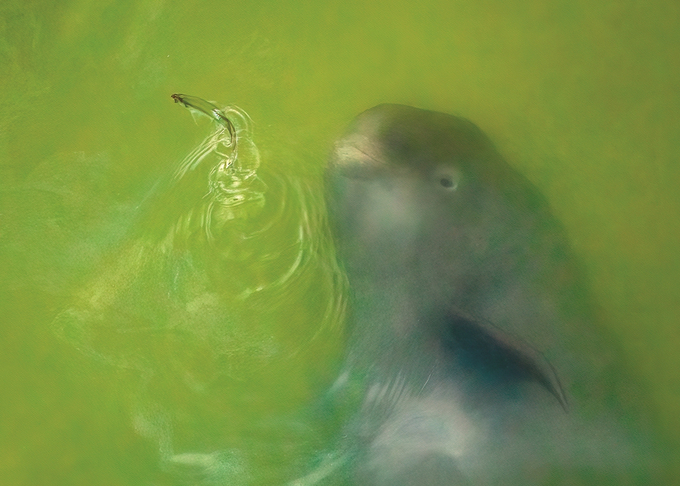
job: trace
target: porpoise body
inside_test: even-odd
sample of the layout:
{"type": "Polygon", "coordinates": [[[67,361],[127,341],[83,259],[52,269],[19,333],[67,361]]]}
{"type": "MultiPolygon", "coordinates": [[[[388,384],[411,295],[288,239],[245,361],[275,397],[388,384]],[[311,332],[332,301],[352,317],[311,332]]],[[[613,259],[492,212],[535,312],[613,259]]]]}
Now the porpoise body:
{"type": "Polygon", "coordinates": [[[535,187],[506,163],[483,132],[471,122],[455,116],[387,103],[361,113],[334,147],[327,173],[330,219],[337,245],[338,259],[347,275],[351,294],[347,362],[333,392],[361,389],[360,407],[344,431],[348,463],[343,473],[349,483],[363,486],[442,485],[649,484],[651,464],[634,395],[639,391],[621,377],[617,348],[601,333],[564,231],[535,187]]]}

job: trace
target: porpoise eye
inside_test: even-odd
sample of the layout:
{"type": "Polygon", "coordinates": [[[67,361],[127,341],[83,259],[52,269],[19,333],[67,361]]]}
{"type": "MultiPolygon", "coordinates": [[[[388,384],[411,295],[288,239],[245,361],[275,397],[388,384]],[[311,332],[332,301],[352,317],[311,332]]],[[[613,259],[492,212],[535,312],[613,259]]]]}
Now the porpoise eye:
{"type": "Polygon", "coordinates": [[[445,188],[450,188],[454,186],[454,183],[452,179],[448,177],[442,177],[440,180],[440,184],[445,188]]]}
{"type": "Polygon", "coordinates": [[[438,185],[442,188],[447,191],[454,191],[457,189],[460,179],[460,173],[454,168],[449,166],[447,167],[443,167],[435,171],[434,175],[434,179],[438,185]]]}

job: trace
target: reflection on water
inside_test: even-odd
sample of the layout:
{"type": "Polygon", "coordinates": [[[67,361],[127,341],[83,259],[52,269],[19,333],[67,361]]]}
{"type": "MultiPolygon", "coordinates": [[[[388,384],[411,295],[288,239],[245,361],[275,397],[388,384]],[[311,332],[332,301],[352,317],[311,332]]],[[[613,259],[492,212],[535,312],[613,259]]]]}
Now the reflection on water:
{"type": "Polygon", "coordinates": [[[284,437],[289,449],[309,440],[310,431],[293,418],[264,426],[259,439],[252,438],[249,426],[230,420],[230,410],[246,410],[254,392],[247,392],[251,380],[263,379],[256,371],[272,364],[289,361],[325,330],[342,320],[342,294],[327,238],[320,237],[319,229],[325,227],[323,202],[319,190],[312,190],[308,181],[277,169],[276,160],[261,160],[248,114],[233,105],[222,109],[197,97],[172,95],[196,116],[207,115],[212,121],[210,134],[135,206],[123,212],[129,227],[77,292],[70,306],[53,320],[53,331],[63,340],[125,378],[132,423],[137,432],[157,445],[161,469],[181,484],[246,484],[273,473],[253,464],[250,457],[276,446],[271,443],[284,437]],[[312,287],[319,296],[315,304],[300,310],[299,295],[312,287]],[[289,316],[289,328],[281,329],[281,315],[289,316]],[[303,324],[314,321],[313,330],[303,324]]]}

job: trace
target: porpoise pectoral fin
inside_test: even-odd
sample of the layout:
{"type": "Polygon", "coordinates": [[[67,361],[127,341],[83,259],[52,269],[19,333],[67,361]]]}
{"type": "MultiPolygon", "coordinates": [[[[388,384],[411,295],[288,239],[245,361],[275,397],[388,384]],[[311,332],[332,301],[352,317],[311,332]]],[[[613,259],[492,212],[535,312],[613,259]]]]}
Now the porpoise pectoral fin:
{"type": "Polygon", "coordinates": [[[555,369],[549,361],[537,350],[521,339],[502,330],[492,324],[472,319],[456,314],[447,315],[444,336],[445,345],[455,354],[457,360],[467,367],[516,380],[534,381],[540,384],[556,398],[564,410],[568,413],[568,401],[555,369]]]}

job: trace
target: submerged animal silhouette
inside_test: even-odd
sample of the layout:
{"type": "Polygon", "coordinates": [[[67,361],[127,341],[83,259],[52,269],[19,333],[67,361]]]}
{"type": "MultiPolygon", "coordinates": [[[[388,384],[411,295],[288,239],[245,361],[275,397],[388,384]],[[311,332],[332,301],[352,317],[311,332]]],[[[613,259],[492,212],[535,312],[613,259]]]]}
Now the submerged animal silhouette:
{"type": "Polygon", "coordinates": [[[340,262],[347,275],[351,291],[348,358],[333,392],[340,395],[361,389],[360,409],[344,430],[346,458],[345,481],[364,486],[491,484],[518,485],[559,484],[647,484],[651,468],[640,412],[632,398],[638,391],[621,376],[615,347],[597,330],[594,313],[570,251],[564,231],[532,184],[507,164],[479,128],[464,118],[388,103],[361,113],[334,147],[327,173],[329,212],[340,262]]]}

